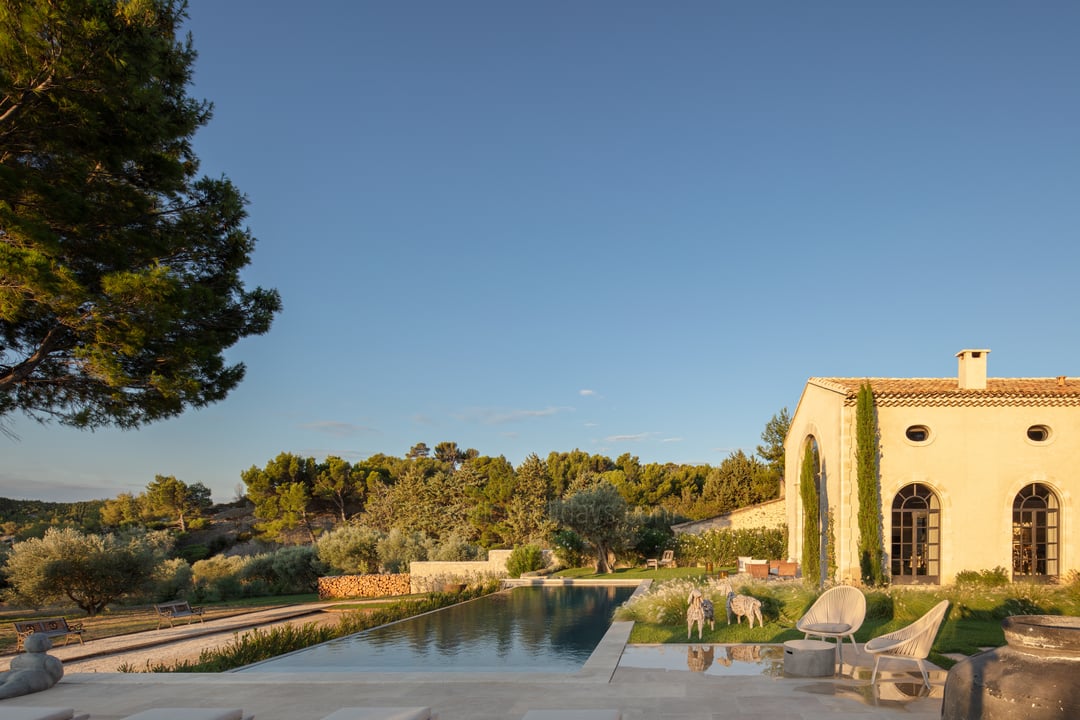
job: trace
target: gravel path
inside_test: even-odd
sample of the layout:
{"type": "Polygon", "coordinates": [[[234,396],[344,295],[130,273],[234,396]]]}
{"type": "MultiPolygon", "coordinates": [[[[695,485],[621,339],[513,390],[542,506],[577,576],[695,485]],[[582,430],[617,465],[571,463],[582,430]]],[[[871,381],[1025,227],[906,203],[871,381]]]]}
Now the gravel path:
{"type": "MultiPolygon", "coordinates": [[[[147,648],[133,649],[99,656],[64,661],[65,673],[116,672],[123,666],[138,672],[146,672],[149,664],[160,664],[171,665],[186,660],[196,661],[203,650],[223,647],[229,644],[238,636],[253,628],[230,630],[183,640],[179,640],[147,648]]],[[[285,625],[302,625],[314,622],[320,625],[336,625],[340,617],[336,613],[324,612],[257,626],[264,630],[285,625]]]]}
{"type": "MultiPolygon", "coordinates": [[[[207,621],[94,639],[83,644],[73,643],[53,647],[48,653],[61,660],[67,673],[117,672],[121,666],[144,673],[149,663],[171,665],[182,660],[197,660],[203,650],[223,647],[234,641],[237,636],[256,628],[267,629],[284,625],[302,625],[313,622],[320,625],[332,625],[338,622],[340,614],[331,610],[331,603],[285,606],[236,614],[207,621]]],[[[0,672],[7,670],[15,654],[0,655],[0,672]]]]}

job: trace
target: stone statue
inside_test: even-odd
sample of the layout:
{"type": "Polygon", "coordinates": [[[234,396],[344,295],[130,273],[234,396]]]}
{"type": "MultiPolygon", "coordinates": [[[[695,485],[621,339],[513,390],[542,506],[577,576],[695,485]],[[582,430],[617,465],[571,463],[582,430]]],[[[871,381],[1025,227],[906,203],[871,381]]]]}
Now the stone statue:
{"type": "Polygon", "coordinates": [[[64,673],[62,662],[57,658],[46,653],[53,645],[47,636],[40,634],[31,634],[24,642],[25,654],[15,656],[10,663],[10,670],[0,673],[0,700],[42,691],[52,687],[61,679],[64,673]]]}

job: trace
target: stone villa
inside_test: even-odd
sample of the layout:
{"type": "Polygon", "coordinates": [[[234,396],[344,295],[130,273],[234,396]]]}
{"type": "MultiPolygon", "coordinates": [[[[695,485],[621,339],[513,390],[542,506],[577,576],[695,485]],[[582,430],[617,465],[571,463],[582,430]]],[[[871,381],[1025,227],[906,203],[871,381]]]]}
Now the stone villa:
{"type": "Polygon", "coordinates": [[[875,399],[879,440],[879,472],[885,568],[894,584],[949,584],[959,571],[1005,568],[1014,580],[1054,580],[1080,567],[1080,550],[1074,492],[1080,493],[1080,378],[987,378],[987,349],[972,349],[960,351],[956,378],[865,378],[811,377],[807,382],[793,416],[786,442],[785,496],[790,555],[801,558],[803,517],[799,487],[801,467],[808,443],[817,449],[816,471],[822,518],[832,515],[832,529],[822,520],[822,548],[833,542],[837,581],[859,579],[856,455],[856,397],[861,385],[869,382],[875,399]]]}

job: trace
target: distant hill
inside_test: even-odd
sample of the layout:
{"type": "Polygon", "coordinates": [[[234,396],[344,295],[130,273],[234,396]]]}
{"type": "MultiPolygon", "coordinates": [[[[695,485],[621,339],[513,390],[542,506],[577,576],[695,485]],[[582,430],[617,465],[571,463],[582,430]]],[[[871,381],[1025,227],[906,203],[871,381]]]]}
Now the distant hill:
{"type": "Polygon", "coordinates": [[[18,500],[0,497],[0,524],[12,522],[19,526],[39,522],[69,522],[81,524],[88,519],[95,519],[105,500],[99,500],[72,502],[55,502],[36,500],[18,500]]]}

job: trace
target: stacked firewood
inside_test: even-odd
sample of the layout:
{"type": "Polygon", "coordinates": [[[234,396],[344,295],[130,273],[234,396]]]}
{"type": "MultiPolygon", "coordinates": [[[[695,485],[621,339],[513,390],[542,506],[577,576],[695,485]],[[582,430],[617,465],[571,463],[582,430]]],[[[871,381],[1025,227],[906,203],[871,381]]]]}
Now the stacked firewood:
{"type": "Polygon", "coordinates": [[[406,595],[410,594],[410,574],[383,574],[349,575],[325,577],[320,577],[318,581],[319,599],[365,597],[380,597],[406,595]]]}

